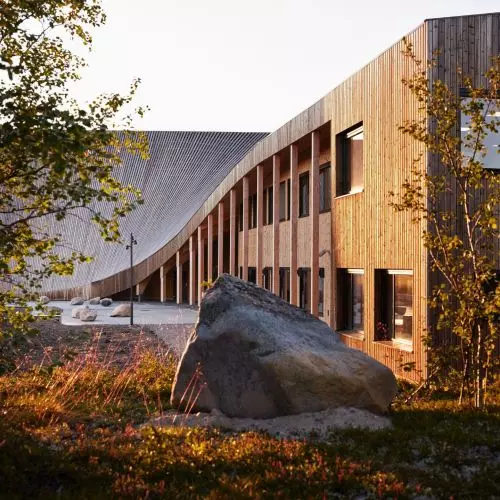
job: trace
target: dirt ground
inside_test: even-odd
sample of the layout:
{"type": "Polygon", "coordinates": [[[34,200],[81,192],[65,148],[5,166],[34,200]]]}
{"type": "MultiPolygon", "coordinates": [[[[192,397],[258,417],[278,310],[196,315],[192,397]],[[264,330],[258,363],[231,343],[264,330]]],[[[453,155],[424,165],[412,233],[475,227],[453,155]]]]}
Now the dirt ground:
{"type": "Polygon", "coordinates": [[[90,345],[97,346],[101,356],[112,357],[114,365],[124,365],[132,352],[139,344],[143,347],[155,349],[160,346],[163,350],[170,348],[178,358],[192,329],[191,325],[162,325],[160,333],[151,328],[143,328],[139,326],[125,326],[121,325],[96,327],[84,325],[80,326],[63,326],[58,319],[38,320],[35,326],[40,333],[21,339],[16,347],[17,355],[17,365],[19,369],[28,368],[35,365],[48,365],[69,359],[83,352],[88,352],[90,345]]]}

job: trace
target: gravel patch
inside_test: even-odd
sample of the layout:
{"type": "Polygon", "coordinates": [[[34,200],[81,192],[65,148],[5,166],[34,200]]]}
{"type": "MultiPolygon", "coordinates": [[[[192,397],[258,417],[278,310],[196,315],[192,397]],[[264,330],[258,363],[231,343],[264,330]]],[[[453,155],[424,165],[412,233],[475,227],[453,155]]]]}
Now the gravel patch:
{"type": "Polygon", "coordinates": [[[354,408],[339,407],[317,412],[285,416],[267,419],[232,418],[226,416],[217,410],[207,413],[184,414],[174,410],[166,412],[160,417],[153,419],[146,424],[156,427],[216,427],[236,432],[247,431],[264,431],[272,435],[287,438],[296,438],[300,439],[310,437],[322,440],[326,440],[331,432],[339,429],[358,428],[373,430],[381,430],[391,428],[392,424],[390,419],[367,411],[354,408]]]}

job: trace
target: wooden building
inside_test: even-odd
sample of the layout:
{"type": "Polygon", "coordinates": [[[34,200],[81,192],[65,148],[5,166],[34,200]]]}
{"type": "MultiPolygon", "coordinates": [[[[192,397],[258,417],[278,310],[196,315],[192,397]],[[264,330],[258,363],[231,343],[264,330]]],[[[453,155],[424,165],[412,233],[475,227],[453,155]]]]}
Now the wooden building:
{"type": "MultiPolygon", "coordinates": [[[[415,71],[411,61],[403,55],[403,42],[399,41],[320,100],[276,131],[259,139],[231,169],[175,236],[136,265],[137,293],[149,299],[172,300],[197,305],[202,291],[201,281],[213,280],[222,272],[236,274],[272,291],[291,303],[306,309],[332,326],[347,345],[362,350],[387,365],[399,376],[415,380],[425,375],[426,365],[422,336],[428,325],[429,313],[427,302],[431,282],[428,259],[420,237],[424,226],[412,224],[409,213],[396,213],[388,204],[388,192],[399,190],[420,155],[422,169],[434,168],[422,145],[399,132],[399,124],[418,117],[418,104],[401,82],[415,71]],[[414,368],[407,373],[401,366],[412,363],[414,368]]],[[[439,49],[439,65],[431,76],[445,81],[459,92],[462,78],[457,68],[480,84],[492,57],[500,54],[500,13],[427,20],[407,36],[418,58],[425,62],[439,49]]],[[[93,282],[84,289],[88,295],[118,296],[130,287],[128,270],[124,269],[93,282]]]]}

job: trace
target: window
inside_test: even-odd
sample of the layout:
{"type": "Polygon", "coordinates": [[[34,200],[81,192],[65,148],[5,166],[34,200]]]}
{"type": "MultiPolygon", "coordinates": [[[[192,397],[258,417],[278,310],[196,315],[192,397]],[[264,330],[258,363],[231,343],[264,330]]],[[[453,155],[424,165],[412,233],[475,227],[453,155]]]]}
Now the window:
{"type": "Polygon", "coordinates": [[[340,330],[348,330],[364,332],[364,271],[360,269],[337,269],[337,328],[340,330]]]}
{"type": "Polygon", "coordinates": [[[324,268],[320,268],[319,271],[319,275],[318,286],[319,290],[318,295],[318,314],[321,318],[324,314],[324,293],[325,277],[324,268]]]}
{"type": "Polygon", "coordinates": [[[309,173],[305,173],[299,177],[299,217],[304,217],[309,215],[309,173]]]}
{"type": "MultiPolygon", "coordinates": [[[[311,310],[310,303],[311,305],[311,272],[310,268],[299,268],[297,272],[299,276],[299,307],[300,307],[308,312],[311,310]]],[[[324,268],[320,268],[319,271],[318,288],[319,292],[318,297],[318,307],[319,315],[323,315],[324,305],[324,275],[325,277],[324,268]]],[[[289,296],[289,290],[288,292],[288,298],[289,296]]]]}
{"type": "Polygon", "coordinates": [[[310,313],[310,277],[311,273],[310,268],[299,268],[298,272],[299,276],[299,307],[310,313]]]}
{"type": "Polygon", "coordinates": [[[272,186],[264,189],[264,225],[268,225],[273,223],[273,191],[272,186]]]}
{"type": "Polygon", "coordinates": [[[287,181],[287,214],[286,216],[287,220],[290,220],[291,200],[291,181],[289,178],[287,181]]]}
{"type": "Polygon", "coordinates": [[[319,208],[320,212],[325,212],[330,211],[331,207],[331,171],[330,162],[320,167],[320,174],[319,178],[320,186],[320,193],[319,208]]]}
{"type": "Polygon", "coordinates": [[[248,267],[248,281],[255,284],[256,282],[256,268],[254,267],[248,267]]]}
{"type": "Polygon", "coordinates": [[[393,340],[406,343],[411,343],[412,339],[413,319],[413,277],[411,271],[385,270],[377,270],[376,283],[378,302],[377,307],[376,340],[393,340]]]}
{"type": "MultiPolygon", "coordinates": [[[[489,130],[484,140],[484,145],[487,150],[484,151],[485,155],[483,158],[478,151],[475,159],[482,162],[485,168],[494,169],[500,171],[500,157],[498,153],[500,152],[500,131],[499,127],[500,117],[500,108],[491,103],[486,99],[477,99],[483,106],[482,114],[486,113],[485,121],[490,126],[496,123],[497,133],[489,130]],[[488,111],[484,106],[490,105],[488,111]]],[[[473,153],[475,138],[475,134],[472,134],[472,137],[468,137],[470,130],[470,116],[462,112],[461,117],[461,129],[462,151],[465,156],[471,157],[473,153]]],[[[468,104],[471,98],[466,98],[462,99],[462,104],[468,104]]]]}
{"type": "Polygon", "coordinates": [[[279,273],[279,296],[288,302],[290,302],[290,272],[289,268],[280,268],[279,273]]]}
{"type": "Polygon", "coordinates": [[[280,202],[279,221],[283,221],[287,220],[287,185],[286,181],[284,181],[280,183],[280,202]]]}
{"type": "Polygon", "coordinates": [[[341,134],[339,134],[337,142],[338,160],[337,164],[341,167],[336,170],[338,171],[337,186],[337,196],[359,192],[363,189],[363,144],[364,136],[362,124],[352,129],[341,134]]]}
{"type": "Polygon", "coordinates": [[[240,232],[243,231],[243,203],[240,203],[239,206],[239,215],[238,219],[239,223],[239,230],[240,232]]]}
{"type": "Polygon", "coordinates": [[[263,287],[268,290],[272,292],[272,268],[268,267],[263,269],[263,287]]]}
{"type": "Polygon", "coordinates": [[[253,229],[257,227],[257,194],[255,194],[249,197],[249,229],[253,229]]]}

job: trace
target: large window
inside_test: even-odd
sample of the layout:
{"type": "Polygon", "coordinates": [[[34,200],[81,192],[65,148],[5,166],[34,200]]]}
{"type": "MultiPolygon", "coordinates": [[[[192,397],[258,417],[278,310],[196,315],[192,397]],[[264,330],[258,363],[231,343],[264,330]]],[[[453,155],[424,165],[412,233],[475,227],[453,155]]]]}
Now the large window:
{"type": "Polygon", "coordinates": [[[320,212],[325,212],[331,210],[331,170],[330,163],[321,166],[319,179],[320,185],[320,193],[319,208],[320,212]]]}
{"type": "MultiPolygon", "coordinates": [[[[491,103],[486,99],[480,99],[477,101],[483,105],[482,113],[485,117],[485,121],[490,126],[496,124],[497,132],[489,131],[483,141],[486,150],[476,153],[476,160],[480,160],[483,164],[485,168],[494,169],[500,171],[500,135],[500,129],[499,125],[500,117],[500,108],[491,103]],[[484,158],[481,153],[485,154],[484,158]]],[[[463,112],[461,115],[461,129],[462,151],[464,155],[469,157],[473,156],[476,137],[471,131],[471,117],[463,112]]],[[[466,105],[470,100],[470,98],[465,98],[461,101],[466,105]]]]}
{"type": "Polygon", "coordinates": [[[309,215],[309,173],[304,173],[299,178],[299,217],[304,217],[309,215]]]}
{"type": "Polygon", "coordinates": [[[412,339],[413,325],[413,277],[411,271],[389,270],[378,270],[376,277],[376,296],[378,301],[377,308],[376,334],[375,338],[378,340],[393,340],[411,344],[412,339]]]}
{"type": "Polygon", "coordinates": [[[280,268],[279,273],[279,296],[288,302],[290,302],[290,272],[289,268],[280,268]]]}
{"type": "Polygon", "coordinates": [[[364,271],[360,269],[337,269],[337,328],[340,330],[350,330],[360,332],[364,332],[364,271]]]}
{"type": "Polygon", "coordinates": [[[362,124],[339,135],[337,140],[338,156],[337,164],[339,164],[337,182],[337,196],[359,192],[363,190],[363,144],[364,138],[363,127],[362,124]]]}

